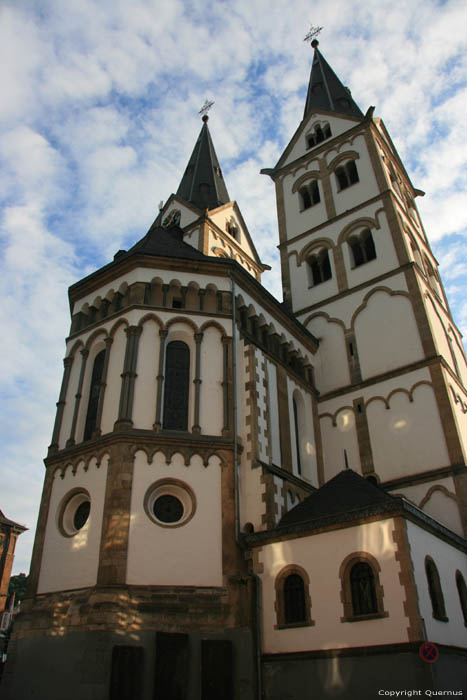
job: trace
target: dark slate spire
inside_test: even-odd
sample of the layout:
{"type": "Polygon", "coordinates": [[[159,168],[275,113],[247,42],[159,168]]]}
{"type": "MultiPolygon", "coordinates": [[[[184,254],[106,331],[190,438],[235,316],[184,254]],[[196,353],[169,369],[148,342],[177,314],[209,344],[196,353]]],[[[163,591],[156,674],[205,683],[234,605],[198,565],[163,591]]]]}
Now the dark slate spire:
{"type": "Polygon", "coordinates": [[[212,141],[208,127],[208,115],[202,117],[204,123],[190,159],[177,191],[177,195],[202,210],[215,208],[230,201],[229,197],[212,141]]]}
{"type": "Polygon", "coordinates": [[[363,114],[351,96],[350,90],[344,86],[321,54],[318,48],[319,42],[315,39],[311,44],[314,49],[314,54],[304,114],[304,118],[311,111],[322,109],[342,114],[346,114],[358,117],[363,118],[363,114]]]}

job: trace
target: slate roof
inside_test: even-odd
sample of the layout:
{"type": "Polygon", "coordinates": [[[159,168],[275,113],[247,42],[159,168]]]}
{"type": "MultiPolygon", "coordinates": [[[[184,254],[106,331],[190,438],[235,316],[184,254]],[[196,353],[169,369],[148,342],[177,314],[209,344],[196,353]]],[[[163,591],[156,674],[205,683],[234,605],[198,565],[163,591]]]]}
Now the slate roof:
{"type": "Polygon", "coordinates": [[[6,517],[2,511],[0,509],[0,525],[4,525],[23,531],[27,530],[28,528],[7,518],[6,517]]]}
{"type": "Polygon", "coordinates": [[[207,114],[203,119],[203,126],[176,194],[202,211],[206,209],[210,210],[229,202],[230,200],[207,124],[207,114]]]}
{"type": "Polygon", "coordinates": [[[341,472],[304,500],[287,512],[280,520],[278,527],[287,526],[310,521],[328,516],[343,514],[378,504],[395,502],[395,499],[378,486],[369,481],[349,468],[341,472]]]}
{"type": "Polygon", "coordinates": [[[321,109],[342,114],[347,114],[362,118],[365,117],[351,96],[350,90],[344,86],[324,58],[317,47],[319,42],[316,40],[311,44],[314,48],[314,54],[310,77],[304,113],[304,117],[310,112],[317,109],[321,109]]]}
{"type": "Polygon", "coordinates": [[[135,254],[139,254],[186,259],[207,261],[208,257],[190,245],[183,241],[183,230],[178,226],[174,226],[167,228],[160,225],[156,226],[153,225],[145,236],[126,252],[122,252],[116,256],[115,260],[120,260],[135,254]]]}

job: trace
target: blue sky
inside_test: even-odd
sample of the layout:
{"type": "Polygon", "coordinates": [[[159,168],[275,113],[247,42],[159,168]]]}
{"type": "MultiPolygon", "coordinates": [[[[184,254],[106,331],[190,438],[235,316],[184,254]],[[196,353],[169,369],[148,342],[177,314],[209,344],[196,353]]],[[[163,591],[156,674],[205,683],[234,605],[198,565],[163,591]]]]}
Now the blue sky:
{"type": "Polygon", "coordinates": [[[313,51],[302,41],[311,23],[325,27],[319,39],[322,53],[346,85],[364,113],[371,104],[386,124],[415,186],[427,193],[417,203],[445,283],[455,319],[463,332],[467,331],[466,272],[467,236],[465,118],[467,103],[467,8],[464,1],[332,0],[228,0],[169,0],[4,0],[0,9],[0,36],[2,100],[0,106],[0,244],[3,338],[0,397],[2,412],[1,510],[31,529],[19,538],[14,572],[27,571],[44,473],[43,460],[49,445],[62,372],[65,338],[69,329],[67,286],[111,260],[117,249],[127,248],[144,235],[157,212],[158,204],[176,190],[201,126],[198,111],[207,97],[215,101],[209,125],[231,198],[237,200],[263,261],[273,267],[262,279],[269,290],[281,299],[274,190],[269,178],[259,175],[260,169],[273,166],[301,120],[313,51]]]}

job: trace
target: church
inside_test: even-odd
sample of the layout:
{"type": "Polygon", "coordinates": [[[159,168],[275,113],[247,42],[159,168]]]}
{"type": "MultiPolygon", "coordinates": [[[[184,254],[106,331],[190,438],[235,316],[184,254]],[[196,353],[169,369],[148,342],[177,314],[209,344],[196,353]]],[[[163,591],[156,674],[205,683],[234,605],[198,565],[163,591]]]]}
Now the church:
{"type": "Polygon", "coordinates": [[[260,283],[265,269],[238,205],[229,193],[209,130],[207,114],[177,191],[166,200],[146,235],[128,250],[118,250],[111,262],[69,287],[71,322],[33,552],[28,597],[15,624],[1,691],[4,700],[292,700],[333,698],[370,700],[399,689],[467,691],[467,361],[415,200],[424,194],[413,185],[386,129],[371,106],[364,114],[323,56],[316,39],[303,117],[276,165],[261,170],[275,184],[283,296],[280,303],[260,283]],[[423,643],[433,643],[431,656],[423,655],[423,643]]]}

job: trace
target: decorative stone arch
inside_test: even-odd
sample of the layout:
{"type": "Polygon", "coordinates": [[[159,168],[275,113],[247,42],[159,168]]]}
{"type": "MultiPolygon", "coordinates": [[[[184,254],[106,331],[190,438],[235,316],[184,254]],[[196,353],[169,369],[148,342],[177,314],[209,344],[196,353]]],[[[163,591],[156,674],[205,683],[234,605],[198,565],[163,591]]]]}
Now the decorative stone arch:
{"type": "Polygon", "coordinates": [[[428,502],[432,496],[435,492],[440,492],[447,497],[453,500],[457,505],[458,499],[456,495],[448,490],[445,486],[437,484],[439,485],[434,485],[430,487],[425,495],[421,500],[418,506],[422,511],[424,507],[428,502]]]}
{"type": "Polygon", "coordinates": [[[318,317],[322,317],[329,323],[334,323],[338,325],[342,328],[345,333],[346,327],[342,320],[335,317],[331,317],[327,312],[320,311],[312,314],[303,321],[303,325],[306,327],[313,320],[318,317]]]}
{"type": "Polygon", "coordinates": [[[295,564],[291,564],[284,567],[277,575],[275,581],[275,590],[276,594],[274,607],[276,612],[277,623],[274,627],[275,629],[292,628],[307,626],[314,626],[315,622],[311,617],[311,609],[310,580],[307,571],[301,566],[295,564]],[[303,591],[304,597],[303,606],[304,620],[297,622],[286,622],[286,608],[284,592],[284,588],[287,578],[294,575],[299,576],[303,582],[303,591]]]}
{"type": "Polygon", "coordinates": [[[214,328],[218,330],[221,336],[221,337],[225,337],[227,335],[225,329],[221,324],[214,320],[210,320],[203,323],[200,328],[200,332],[203,332],[209,328],[214,328]]]}
{"type": "Polygon", "coordinates": [[[335,246],[334,242],[328,238],[321,238],[311,242],[303,248],[297,256],[297,266],[299,267],[314,251],[319,249],[326,248],[329,250],[333,250],[335,246]]]}
{"type": "Polygon", "coordinates": [[[393,290],[388,287],[383,286],[376,287],[366,294],[361,304],[357,308],[353,314],[351,319],[350,328],[354,331],[354,326],[356,319],[361,312],[365,309],[371,297],[375,294],[379,292],[384,292],[390,296],[404,296],[411,301],[409,293],[405,291],[393,290]]]}
{"type": "Polygon", "coordinates": [[[187,325],[196,333],[200,331],[199,327],[197,325],[191,318],[184,316],[176,316],[171,319],[167,322],[165,326],[165,330],[169,331],[172,326],[178,323],[187,325]]]}
{"type": "Polygon", "coordinates": [[[115,323],[114,323],[109,332],[109,337],[114,338],[117,331],[120,327],[121,326],[129,327],[129,323],[126,318],[121,318],[115,323]]]}
{"type": "Polygon", "coordinates": [[[364,403],[365,409],[373,402],[380,401],[384,404],[385,408],[389,411],[390,407],[388,400],[384,397],[380,395],[376,395],[378,396],[374,396],[369,399],[364,403]]]}
{"type": "Polygon", "coordinates": [[[228,253],[224,250],[218,247],[212,247],[211,250],[214,256],[222,258],[228,259],[229,257],[228,253]]]}
{"type": "Polygon", "coordinates": [[[293,184],[292,187],[292,193],[298,192],[299,188],[306,184],[310,180],[321,180],[321,173],[317,170],[312,170],[301,175],[293,184]]]}
{"type": "Polygon", "coordinates": [[[337,245],[340,245],[347,240],[350,235],[356,231],[362,229],[375,229],[379,230],[381,227],[377,214],[373,220],[371,217],[362,217],[358,219],[353,221],[343,228],[339,234],[337,240],[337,245]]]}
{"type": "Polygon", "coordinates": [[[69,353],[65,356],[68,358],[74,358],[74,357],[76,353],[80,348],[84,348],[84,344],[82,340],[81,339],[76,341],[75,342],[72,346],[69,353]]]}
{"type": "Polygon", "coordinates": [[[360,156],[358,152],[354,150],[348,150],[335,156],[331,162],[327,166],[328,172],[334,172],[337,167],[345,162],[352,160],[354,161],[360,159],[360,156]]]}
{"type": "Polygon", "coordinates": [[[413,396],[411,391],[406,389],[402,387],[400,387],[393,390],[388,394],[387,398],[387,402],[390,408],[390,401],[393,396],[400,393],[406,395],[410,403],[413,403],[413,396]]]}
{"type": "Polygon", "coordinates": [[[178,447],[167,450],[165,455],[166,459],[166,464],[169,465],[172,461],[175,456],[178,455],[183,459],[184,465],[187,468],[190,464],[191,458],[190,451],[190,447],[184,447],[176,446],[178,447]]]}
{"type": "Polygon", "coordinates": [[[216,457],[219,461],[219,465],[223,468],[227,467],[228,464],[225,458],[218,452],[213,450],[211,451],[207,451],[204,455],[197,453],[203,460],[203,464],[205,468],[207,468],[212,457],[216,457]]]}
{"type": "Polygon", "coordinates": [[[151,312],[146,314],[140,319],[138,323],[138,327],[143,327],[145,323],[149,321],[153,321],[158,325],[160,329],[164,329],[164,323],[160,318],[160,317],[155,314],[151,312]]]}
{"type": "Polygon", "coordinates": [[[339,577],[341,581],[341,601],[343,605],[343,615],[340,622],[353,622],[364,620],[387,617],[390,616],[388,612],[384,610],[384,589],[380,583],[379,576],[381,568],[375,557],[367,552],[361,551],[357,551],[348,555],[343,561],[339,570],[339,577]],[[375,612],[364,614],[355,614],[354,609],[354,602],[352,594],[351,581],[351,573],[354,566],[360,563],[365,563],[370,567],[373,578],[375,602],[375,612]]]}
{"type": "Polygon", "coordinates": [[[101,328],[92,332],[91,334],[86,341],[85,346],[86,349],[89,350],[95,342],[97,338],[101,335],[105,336],[104,337],[103,340],[105,340],[109,335],[106,329],[101,328]]]}

